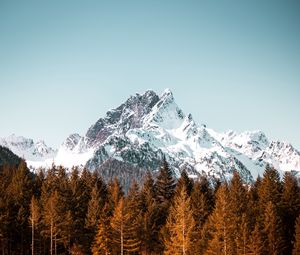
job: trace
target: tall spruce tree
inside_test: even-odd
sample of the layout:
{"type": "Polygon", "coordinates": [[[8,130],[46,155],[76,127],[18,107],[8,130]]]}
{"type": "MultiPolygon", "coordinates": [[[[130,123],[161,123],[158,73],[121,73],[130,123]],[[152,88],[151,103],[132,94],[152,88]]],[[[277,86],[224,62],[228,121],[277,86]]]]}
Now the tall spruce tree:
{"type": "Polygon", "coordinates": [[[253,255],[264,255],[268,254],[266,247],[266,239],[262,231],[262,225],[261,227],[259,223],[256,223],[255,227],[251,234],[248,245],[248,253],[246,254],[253,255]]]}
{"type": "Polygon", "coordinates": [[[173,197],[176,185],[176,183],[175,179],[172,174],[172,172],[166,160],[164,159],[158,175],[157,178],[155,186],[156,188],[157,198],[160,203],[168,203],[171,199],[173,197]]]}
{"type": "Polygon", "coordinates": [[[282,183],[281,183],[279,174],[277,170],[269,165],[267,165],[260,185],[259,186],[259,199],[260,203],[261,213],[263,216],[265,210],[268,203],[268,202],[272,202],[273,206],[278,206],[281,198],[282,187],[282,183]]]}
{"type": "Polygon", "coordinates": [[[189,178],[187,173],[186,170],[183,170],[181,173],[181,175],[177,182],[176,188],[175,192],[180,194],[181,191],[184,187],[186,191],[188,196],[190,196],[192,191],[193,185],[193,181],[189,178]]]}
{"type": "Polygon", "coordinates": [[[293,245],[293,249],[292,254],[295,255],[299,255],[300,253],[300,215],[299,215],[296,220],[295,227],[295,233],[293,245]]]}
{"type": "Polygon", "coordinates": [[[285,236],[284,234],[286,246],[285,254],[291,254],[293,248],[292,241],[294,236],[295,230],[295,224],[297,216],[300,214],[300,191],[296,177],[290,172],[285,172],[283,179],[283,189],[280,209],[280,213],[282,217],[283,224],[284,230],[285,236]]]}
{"type": "Polygon", "coordinates": [[[91,248],[92,252],[93,255],[111,255],[112,253],[112,231],[110,223],[110,217],[107,212],[108,208],[108,203],[103,209],[101,213],[101,216],[98,222],[97,231],[91,248]]]}
{"type": "Polygon", "coordinates": [[[90,250],[90,246],[89,239],[87,235],[85,235],[85,221],[88,209],[88,205],[90,198],[90,190],[87,182],[88,182],[85,178],[86,175],[90,176],[85,170],[80,177],[78,168],[73,168],[71,174],[69,183],[69,187],[71,192],[70,205],[71,215],[73,222],[73,229],[71,239],[72,244],[76,244],[81,245],[86,253],[90,250]]]}
{"type": "Polygon", "coordinates": [[[194,229],[195,223],[193,216],[190,198],[187,193],[185,186],[179,191],[181,192],[176,194],[167,219],[166,225],[162,232],[165,246],[164,254],[169,255],[192,255],[191,249],[192,245],[192,234],[194,229]]]}
{"type": "Polygon", "coordinates": [[[271,201],[267,203],[267,205],[265,211],[264,220],[265,218],[264,225],[264,232],[266,233],[268,248],[268,253],[271,255],[277,255],[284,254],[285,247],[284,236],[281,219],[280,218],[278,214],[278,212],[274,204],[271,201]]]}
{"type": "Polygon", "coordinates": [[[121,198],[118,203],[118,204],[115,208],[111,221],[112,235],[111,234],[113,244],[112,249],[112,254],[118,254],[122,255],[126,253],[133,253],[138,251],[140,247],[140,242],[135,234],[136,228],[137,228],[136,221],[132,222],[132,218],[130,213],[126,207],[124,198],[121,198]]]}
{"type": "Polygon", "coordinates": [[[162,244],[159,237],[160,225],[158,224],[160,216],[160,207],[157,202],[156,197],[154,186],[154,181],[151,173],[148,171],[145,176],[143,186],[141,190],[142,211],[141,238],[141,249],[142,249],[141,253],[147,255],[160,253],[158,252],[162,250],[162,244]]]}
{"type": "Polygon", "coordinates": [[[35,253],[35,231],[39,222],[40,218],[40,208],[37,200],[34,195],[32,197],[30,205],[30,215],[29,219],[31,227],[32,233],[31,231],[31,236],[32,242],[31,247],[32,255],[36,254],[35,253]]]}
{"type": "Polygon", "coordinates": [[[232,248],[232,254],[245,254],[247,249],[246,245],[246,241],[250,233],[248,230],[247,199],[247,194],[242,181],[238,173],[235,171],[229,185],[229,210],[231,221],[232,226],[230,227],[232,238],[230,241],[230,245],[232,248]]]}
{"type": "Polygon", "coordinates": [[[216,202],[215,209],[209,218],[208,227],[208,231],[210,232],[211,238],[208,242],[208,246],[206,254],[223,254],[225,255],[234,254],[234,247],[232,247],[233,238],[232,237],[232,218],[230,214],[229,199],[229,192],[228,185],[225,183],[220,186],[217,191],[216,196],[216,202]]]}
{"type": "Polygon", "coordinates": [[[193,233],[193,241],[194,245],[192,247],[192,253],[196,255],[203,254],[208,240],[206,240],[206,234],[203,230],[204,225],[212,211],[214,206],[213,192],[208,181],[205,177],[201,177],[201,179],[195,182],[191,195],[191,202],[193,214],[195,221],[195,229],[193,233]]]}

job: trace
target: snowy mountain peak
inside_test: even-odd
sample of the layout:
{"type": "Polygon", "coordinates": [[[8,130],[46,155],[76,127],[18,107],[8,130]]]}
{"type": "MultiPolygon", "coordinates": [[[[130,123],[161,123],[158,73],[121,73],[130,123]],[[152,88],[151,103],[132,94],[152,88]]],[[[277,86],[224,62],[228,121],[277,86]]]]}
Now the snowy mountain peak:
{"type": "Polygon", "coordinates": [[[166,129],[175,129],[181,126],[181,125],[184,120],[185,116],[181,109],[178,107],[174,99],[172,92],[168,89],[166,89],[162,94],[160,97],[158,102],[153,106],[152,110],[145,119],[144,124],[145,122],[144,127],[151,126],[158,126],[162,127],[166,129]]]}
{"type": "Polygon", "coordinates": [[[173,100],[173,95],[172,91],[168,88],[164,90],[160,97],[160,99],[167,98],[172,98],[173,100]]]}
{"type": "MultiPolygon", "coordinates": [[[[4,140],[0,138],[0,144],[5,145],[18,155],[30,161],[31,166],[37,167],[41,165],[50,167],[53,162],[70,168],[75,165],[84,166],[91,170],[99,169],[108,162],[119,162],[118,164],[130,165],[135,168],[157,170],[161,163],[161,159],[165,157],[178,177],[182,169],[186,169],[192,176],[203,175],[212,176],[222,179],[226,179],[232,176],[233,170],[237,170],[245,181],[250,182],[258,176],[262,174],[267,163],[271,164],[281,172],[294,170],[300,172],[300,153],[289,144],[281,142],[269,142],[265,134],[261,131],[247,131],[240,133],[232,131],[221,133],[202,125],[198,125],[190,114],[185,115],[176,103],[171,89],[166,89],[159,97],[153,90],[148,90],[142,94],[136,93],[115,109],[109,110],[104,117],[100,119],[88,129],[86,135],[72,134],[64,141],[56,154],[42,142],[34,143],[31,139],[27,139],[13,135],[4,140]],[[48,156],[54,154],[54,159],[48,156]]],[[[111,173],[116,173],[113,168],[111,173]]]]}
{"type": "Polygon", "coordinates": [[[14,134],[11,135],[5,138],[0,138],[0,145],[4,146],[10,149],[12,152],[21,157],[23,157],[27,160],[45,160],[45,159],[53,157],[56,153],[56,151],[52,149],[53,148],[47,146],[43,140],[41,140],[35,143],[32,139],[29,139],[22,136],[18,136],[14,134]]]}
{"type": "Polygon", "coordinates": [[[122,104],[117,108],[108,111],[105,118],[100,118],[95,124],[91,126],[85,136],[88,138],[88,146],[93,146],[102,143],[111,135],[115,133],[121,134],[125,134],[129,129],[134,128],[138,128],[142,126],[143,120],[145,116],[149,113],[154,105],[159,101],[159,98],[153,91],[149,90],[142,95],[138,94],[130,97],[126,102],[122,104]]]}
{"type": "Polygon", "coordinates": [[[70,135],[69,136],[64,142],[63,142],[61,146],[65,148],[65,149],[72,150],[77,146],[79,142],[82,138],[79,134],[75,133],[70,135]]]}

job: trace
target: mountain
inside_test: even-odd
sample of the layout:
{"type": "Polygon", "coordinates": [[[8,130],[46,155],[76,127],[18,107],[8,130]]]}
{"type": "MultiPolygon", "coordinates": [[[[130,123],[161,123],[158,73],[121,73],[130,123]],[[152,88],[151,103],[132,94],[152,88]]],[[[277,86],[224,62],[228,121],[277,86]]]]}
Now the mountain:
{"type": "Polygon", "coordinates": [[[17,136],[13,134],[5,138],[0,138],[0,144],[1,146],[9,148],[12,152],[22,158],[26,159],[26,161],[43,161],[50,158],[54,158],[56,154],[56,151],[46,145],[44,141],[41,140],[37,142],[35,142],[31,139],[26,138],[21,136],[17,136]]]}
{"type": "Polygon", "coordinates": [[[12,151],[5,147],[0,146],[0,167],[4,165],[17,165],[21,162],[21,158],[14,154],[12,151]]]}
{"type": "MultiPolygon", "coordinates": [[[[29,140],[20,150],[31,167],[50,166],[53,162],[69,167],[76,165],[93,170],[99,169],[113,175],[113,167],[120,169],[124,166],[134,178],[134,171],[150,169],[155,172],[161,164],[161,160],[165,157],[174,171],[175,175],[179,176],[181,170],[186,169],[190,175],[195,177],[201,175],[213,176],[222,179],[230,178],[234,170],[237,170],[245,181],[250,182],[259,175],[262,175],[266,164],[271,164],[281,172],[294,170],[296,174],[300,173],[300,153],[292,145],[282,142],[270,141],[262,131],[248,131],[241,133],[231,131],[219,133],[203,125],[196,124],[191,114],[185,114],[178,106],[171,91],[167,89],[159,96],[153,91],[149,90],[142,94],[137,94],[130,97],[125,102],[115,109],[108,111],[105,117],[100,119],[88,129],[85,135],[71,134],[62,144],[57,152],[48,148],[48,152],[39,157],[32,157],[32,152],[36,145],[29,140]],[[109,166],[111,170],[107,170],[109,166]]],[[[118,175],[122,174],[118,170],[118,175]]]]}

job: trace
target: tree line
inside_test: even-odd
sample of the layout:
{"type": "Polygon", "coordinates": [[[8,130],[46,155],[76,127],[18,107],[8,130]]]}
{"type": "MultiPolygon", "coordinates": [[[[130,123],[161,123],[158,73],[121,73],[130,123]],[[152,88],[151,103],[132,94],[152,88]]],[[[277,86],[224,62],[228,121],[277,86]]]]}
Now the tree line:
{"type": "Polygon", "coordinates": [[[165,160],[155,177],[148,171],[141,185],[133,180],[126,195],[117,177],[106,183],[99,172],[80,171],[75,167],[69,172],[63,167],[54,165],[49,169],[35,174],[29,171],[25,162],[21,161],[17,166],[5,165],[0,167],[0,253],[5,254],[35,254],[54,255],[61,254],[142,255],[181,255],[223,254],[227,255],[300,254],[300,186],[291,172],[286,172],[281,181],[279,174],[274,168],[267,166],[263,176],[258,178],[252,185],[244,184],[238,173],[234,172],[232,180],[226,182],[212,181],[202,177],[196,180],[190,179],[185,171],[181,172],[181,177],[177,180],[173,177],[172,172],[165,160]]]}

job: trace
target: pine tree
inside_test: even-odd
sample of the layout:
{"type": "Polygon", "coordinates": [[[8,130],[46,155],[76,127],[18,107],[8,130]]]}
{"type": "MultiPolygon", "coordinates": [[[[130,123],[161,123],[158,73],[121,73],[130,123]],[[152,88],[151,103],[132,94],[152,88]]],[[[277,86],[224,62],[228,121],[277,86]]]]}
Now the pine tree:
{"type": "Polygon", "coordinates": [[[300,253],[300,214],[297,218],[295,225],[295,235],[293,245],[293,253],[291,254],[295,255],[299,255],[300,253]]]}
{"type": "Polygon", "coordinates": [[[106,209],[103,209],[98,225],[97,231],[92,247],[92,251],[93,255],[111,255],[111,232],[110,219],[108,215],[107,214],[106,209]]]}
{"type": "Polygon", "coordinates": [[[162,167],[160,169],[156,182],[155,187],[156,185],[157,198],[160,203],[168,203],[171,199],[173,197],[176,185],[175,180],[172,174],[171,170],[166,160],[164,159],[162,167]]]}
{"type": "Polygon", "coordinates": [[[245,255],[249,254],[249,243],[248,245],[250,235],[248,215],[245,213],[244,213],[241,218],[240,226],[239,224],[236,229],[237,231],[237,235],[235,236],[236,248],[237,246],[236,254],[245,255]]]}
{"type": "Polygon", "coordinates": [[[49,198],[43,209],[43,222],[45,227],[46,225],[46,229],[43,231],[44,235],[49,236],[50,238],[50,254],[52,255],[53,253],[54,248],[55,250],[55,255],[56,253],[56,243],[54,243],[56,238],[58,234],[58,225],[60,221],[60,212],[58,207],[59,201],[58,203],[59,196],[57,191],[55,191],[49,198]]]}
{"type": "Polygon", "coordinates": [[[125,211],[128,216],[128,221],[126,225],[125,236],[126,239],[124,243],[124,247],[127,252],[136,252],[140,250],[140,245],[142,241],[142,231],[140,230],[140,226],[141,226],[143,221],[142,214],[142,206],[141,195],[139,191],[139,187],[136,181],[134,180],[133,180],[129,189],[127,196],[125,200],[125,204],[126,206],[125,211]]]}
{"type": "Polygon", "coordinates": [[[153,253],[155,254],[162,250],[162,244],[159,237],[160,226],[158,224],[160,213],[159,207],[156,201],[154,186],[154,181],[150,172],[148,171],[145,176],[144,183],[141,192],[142,209],[141,240],[142,254],[148,255],[153,253]]]}
{"type": "Polygon", "coordinates": [[[188,196],[190,196],[192,191],[193,186],[193,182],[192,181],[188,176],[187,172],[184,170],[183,170],[179,179],[178,180],[176,187],[176,193],[180,193],[181,191],[181,189],[185,188],[186,191],[188,196]]]}
{"type": "Polygon", "coordinates": [[[281,221],[276,210],[276,208],[271,201],[269,202],[268,202],[265,210],[264,225],[264,230],[266,234],[268,245],[268,253],[272,255],[283,254],[284,246],[284,237],[281,221]]]}
{"type": "Polygon", "coordinates": [[[85,235],[85,221],[88,209],[88,205],[90,198],[90,190],[87,181],[84,177],[87,178],[86,176],[90,176],[86,171],[82,173],[82,177],[79,176],[79,172],[77,168],[73,168],[71,174],[69,184],[70,194],[71,192],[70,199],[69,208],[71,212],[71,216],[73,223],[73,229],[71,238],[71,242],[73,243],[82,245],[86,254],[90,250],[90,246],[89,239],[87,235],[85,235]]]}
{"type": "Polygon", "coordinates": [[[285,254],[291,254],[293,249],[292,242],[294,236],[295,230],[295,224],[297,216],[300,214],[300,190],[297,181],[296,177],[290,172],[285,172],[283,179],[283,189],[281,203],[281,213],[283,222],[285,237],[285,245],[286,247],[285,254]]]}
{"type": "Polygon", "coordinates": [[[268,202],[272,202],[274,206],[278,206],[279,203],[281,198],[282,186],[279,174],[277,170],[267,165],[260,185],[259,186],[259,197],[261,212],[262,216],[264,213],[264,211],[268,202]]]}
{"type": "Polygon", "coordinates": [[[212,189],[210,187],[209,183],[205,177],[201,177],[200,181],[196,181],[193,187],[191,198],[191,202],[193,214],[195,221],[195,230],[193,234],[193,242],[194,244],[192,248],[192,253],[196,255],[199,254],[203,254],[205,249],[206,243],[207,242],[205,234],[203,230],[204,225],[207,220],[213,209],[214,204],[213,193],[212,189]]]}
{"type": "Polygon", "coordinates": [[[40,210],[38,202],[35,197],[34,195],[31,200],[30,207],[30,216],[29,218],[32,231],[31,237],[32,239],[32,247],[31,245],[32,255],[36,254],[35,253],[35,231],[40,218],[40,210]]]}
{"type": "Polygon", "coordinates": [[[220,186],[216,194],[216,202],[215,209],[211,215],[210,215],[207,229],[210,232],[211,238],[208,242],[208,248],[205,254],[222,254],[226,255],[235,253],[230,245],[232,242],[231,230],[232,224],[230,215],[229,200],[229,194],[228,185],[225,183],[220,186]]]}
{"type": "Polygon", "coordinates": [[[230,239],[230,243],[227,245],[231,247],[233,254],[245,254],[247,249],[246,246],[246,241],[249,235],[248,227],[247,202],[247,194],[240,177],[238,173],[234,171],[233,177],[230,182],[229,191],[229,211],[231,219],[231,226],[230,228],[232,239],[230,239]]]}
{"type": "Polygon", "coordinates": [[[108,197],[110,208],[111,215],[113,213],[114,209],[117,205],[120,199],[123,198],[124,194],[122,187],[118,179],[115,177],[108,185],[108,197]]]}
{"type": "Polygon", "coordinates": [[[192,239],[192,235],[194,228],[195,224],[192,211],[190,199],[184,186],[179,193],[174,198],[174,202],[170,209],[170,211],[165,228],[163,231],[163,235],[165,247],[164,254],[169,255],[173,254],[175,255],[179,254],[186,255],[193,254],[191,253],[192,239]]]}
{"type": "Polygon", "coordinates": [[[95,228],[98,226],[98,222],[100,217],[100,214],[104,206],[105,200],[103,202],[102,195],[96,186],[94,186],[91,193],[91,197],[88,204],[87,216],[86,217],[85,224],[86,228],[90,230],[92,235],[93,234],[94,234],[96,230],[95,228]]]}
{"type": "Polygon", "coordinates": [[[20,240],[19,245],[14,245],[13,249],[20,253],[24,253],[26,249],[30,250],[30,230],[28,226],[29,211],[29,207],[34,185],[33,182],[33,176],[30,172],[26,165],[25,161],[21,160],[20,164],[17,167],[16,171],[14,171],[11,180],[7,189],[7,194],[9,198],[9,209],[10,217],[14,219],[9,227],[9,240],[20,240]]]}
{"type": "Polygon", "coordinates": [[[124,200],[125,199],[121,198],[118,203],[114,211],[114,212],[113,216],[111,220],[112,236],[112,241],[115,245],[113,247],[113,254],[118,254],[123,255],[124,253],[124,239],[126,224],[129,218],[127,214],[125,213],[124,200]]]}
{"type": "Polygon", "coordinates": [[[260,225],[257,223],[251,235],[248,246],[248,254],[251,255],[262,255],[267,254],[265,246],[266,245],[264,236],[263,235],[260,225]]]}

